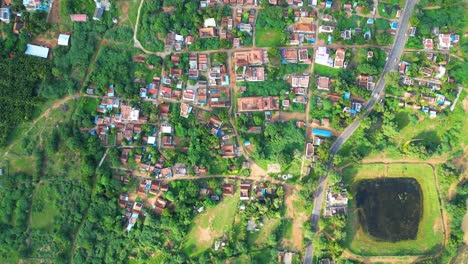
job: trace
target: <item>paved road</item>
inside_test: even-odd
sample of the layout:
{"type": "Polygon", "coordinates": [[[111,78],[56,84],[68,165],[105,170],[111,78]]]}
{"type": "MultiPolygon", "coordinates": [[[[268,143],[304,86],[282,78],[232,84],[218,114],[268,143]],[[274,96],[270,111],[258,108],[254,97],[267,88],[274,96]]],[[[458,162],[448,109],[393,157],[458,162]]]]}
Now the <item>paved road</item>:
{"type": "MultiPolygon", "coordinates": [[[[409,19],[414,8],[418,0],[408,0],[403,11],[393,46],[388,55],[388,59],[383,71],[378,82],[366,107],[366,111],[363,116],[367,116],[371,112],[374,106],[383,96],[385,84],[385,75],[397,67],[400,58],[404,50],[407,36],[407,31],[409,24],[409,19]]],[[[311,219],[313,231],[316,231],[323,202],[325,190],[327,183],[326,175],[319,179],[319,184],[315,193],[313,209],[311,219]]],[[[334,156],[340,148],[358,128],[360,124],[360,118],[357,118],[353,123],[348,126],[332,145],[330,149],[331,156],[328,165],[329,170],[332,164],[334,156]]],[[[311,243],[307,246],[303,264],[311,264],[313,257],[313,246],[311,243]]]]}

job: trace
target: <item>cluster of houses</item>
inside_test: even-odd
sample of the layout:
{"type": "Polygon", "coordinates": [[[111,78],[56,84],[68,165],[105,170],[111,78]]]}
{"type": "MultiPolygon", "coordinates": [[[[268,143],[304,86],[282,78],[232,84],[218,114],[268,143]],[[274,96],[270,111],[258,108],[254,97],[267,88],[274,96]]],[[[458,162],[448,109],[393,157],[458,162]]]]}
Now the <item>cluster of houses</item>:
{"type": "Polygon", "coordinates": [[[450,106],[452,102],[448,100],[447,101],[445,96],[441,94],[435,94],[434,96],[423,94],[422,93],[420,97],[416,92],[406,92],[400,99],[399,106],[412,108],[416,110],[420,110],[424,113],[429,115],[429,118],[433,119],[437,117],[437,112],[442,111],[446,108],[450,106]]]}
{"type": "Polygon", "coordinates": [[[262,65],[268,63],[268,58],[266,50],[255,49],[239,52],[234,53],[234,63],[236,74],[236,81],[265,81],[265,69],[262,65]]]}
{"type": "MultiPolygon", "coordinates": [[[[313,128],[311,134],[311,141],[313,142],[308,142],[306,145],[305,155],[306,159],[310,162],[309,165],[308,170],[311,168],[315,168],[317,163],[319,160],[316,150],[321,146],[326,139],[332,137],[332,132],[328,130],[320,128],[313,128]]],[[[314,119],[312,125],[315,126],[329,127],[329,122],[330,122],[328,118],[323,118],[319,121],[318,119],[314,119]]],[[[307,174],[310,172],[307,170],[307,174]]]]}
{"type": "Polygon", "coordinates": [[[336,49],[334,53],[334,59],[330,51],[327,47],[318,47],[315,59],[315,63],[322,65],[329,66],[327,67],[342,68],[346,68],[347,66],[347,62],[345,61],[346,57],[346,50],[341,48],[336,49]]]}
{"type": "Polygon", "coordinates": [[[347,213],[348,203],[347,191],[343,183],[338,183],[339,186],[342,187],[340,192],[339,193],[335,193],[330,186],[327,190],[325,204],[324,217],[331,217],[338,214],[345,214],[347,213]]]}
{"type": "MultiPolygon", "coordinates": [[[[230,107],[230,90],[228,86],[230,82],[228,73],[225,65],[214,65],[210,67],[209,57],[208,54],[198,54],[189,54],[189,67],[188,72],[177,67],[180,63],[181,58],[180,54],[173,54],[170,59],[174,67],[164,72],[160,82],[159,79],[151,84],[151,89],[143,88],[147,91],[155,98],[158,94],[160,99],[178,100],[182,99],[186,103],[190,104],[207,105],[211,107],[230,107]],[[208,81],[203,81],[189,82],[185,87],[181,77],[187,73],[190,80],[196,80],[203,76],[207,77],[208,81]]],[[[187,117],[191,110],[191,105],[183,104],[187,111],[182,116],[187,117]]]]}
{"type": "MultiPolygon", "coordinates": [[[[443,34],[439,32],[439,29],[440,28],[437,27],[433,28],[432,33],[436,36],[437,42],[437,49],[447,51],[454,45],[459,43],[460,37],[459,35],[449,33],[443,34]]],[[[430,38],[424,38],[422,41],[425,50],[429,51],[434,50],[435,46],[435,44],[434,39],[430,38]]]]}
{"type": "MultiPolygon", "coordinates": [[[[110,10],[111,5],[109,0],[94,0],[95,4],[95,11],[94,11],[92,19],[96,21],[100,21],[103,15],[105,10],[110,10]]],[[[72,22],[87,22],[88,20],[88,15],[86,14],[72,14],[71,13],[70,18],[72,22]]],[[[116,19],[113,19],[113,22],[116,23],[116,19]]]]}
{"type": "MultiPolygon", "coordinates": [[[[290,27],[288,28],[289,34],[289,45],[314,44],[316,39],[316,27],[313,23],[315,16],[316,18],[316,13],[313,11],[310,12],[305,10],[294,10],[294,19],[295,23],[290,27]]],[[[284,15],[289,16],[287,10],[284,15]]]]}
{"type": "MultiPolygon", "coordinates": [[[[237,29],[238,32],[245,32],[251,35],[255,26],[255,14],[256,10],[254,9],[245,10],[241,8],[237,8],[235,13],[235,17],[229,16],[223,17],[218,24],[214,18],[206,18],[203,23],[202,27],[198,28],[198,34],[197,38],[191,35],[185,36],[185,37],[174,32],[168,33],[166,37],[166,50],[175,49],[173,50],[179,51],[183,50],[196,42],[197,39],[218,38],[221,40],[226,40],[230,42],[234,48],[240,48],[242,45],[242,40],[238,37],[234,37],[232,33],[233,29],[237,29]]],[[[209,2],[207,1],[200,1],[201,8],[213,5],[214,1],[209,2]]]]}
{"type": "MultiPolygon", "coordinates": [[[[106,141],[108,138],[108,132],[114,128],[116,131],[116,145],[121,145],[123,140],[124,139],[130,142],[137,138],[142,131],[142,125],[148,122],[148,118],[140,113],[140,110],[129,105],[119,98],[115,96],[115,93],[113,85],[109,85],[106,96],[101,99],[101,101],[96,110],[97,114],[94,119],[95,127],[90,132],[91,135],[98,135],[101,140],[106,141]]],[[[155,138],[153,137],[145,137],[146,142],[149,144],[154,144],[155,138]]],[[[94,93],[94,89],[88,88],[86,93],[94,93]]]]}
{"type": "MultiPolygon", "coordinates": [[[[419,94],[415,92],[406,92],[400,99],[400,106],[414,108],[412,109],[420,110],[429,115],[430,118],[436,118],[437,112],[443,110],[451,105],[451,102],[445,99],[445,96],[438,93],[442,88],[442,82],[445,78],[447,71],[445,67],[447,62],[445,58],[437,63],[438,59],[436,54],[430,52],[426,53],[427,61],[431,62],[432,66],[425,67],[416,65],[418,72],[417,76],[408,76],[409,72],[409,68],[412,64],[403,60],[399,63],[400,83],[407,86],[412,86],[429,87],[429,93],[434,95],[432,96],[424,94],[419,94]]],[[[448,82],[454,82],[453,78],[448,78],[448,82]]]]}
{"type": "Polygon", "coordinates": [[[130,232],[131,230],[135,225],[140,215],[142,215],[143,216],[147,214],[141,209],[143,209],[143,205],[142,203],[130,200],[128,194],[121,194],[119,197],[118,204],[121,208],[125,210],[125,212],[122,216],[121,220],[124,225],[127,232],[130,232]]]}
{"type": "Polygon", "coordinates": [[[305,48],[293,49],[289,48],[287,49],[280,49],[280,54],[282,61],[280,61],[284,64],[291,63],[300,63],[309,64],[311,63],[311,59],[309,57],[309,51],[305,48]]]}

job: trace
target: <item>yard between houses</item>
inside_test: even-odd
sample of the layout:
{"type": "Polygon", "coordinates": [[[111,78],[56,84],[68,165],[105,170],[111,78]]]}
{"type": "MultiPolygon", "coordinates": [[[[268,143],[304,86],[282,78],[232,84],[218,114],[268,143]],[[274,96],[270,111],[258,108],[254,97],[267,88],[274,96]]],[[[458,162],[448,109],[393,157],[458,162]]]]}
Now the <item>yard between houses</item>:
{"type": "Polygon", "coordinates": [[[314,72],[316,75],[335,78],[343,71],[340,69],[334,68],[318,64],[315,64],[314,67],[314,72]]]}
{"type": "Polygon", "coordinates": [[[262,28],[257,28],[255,34],[256,34],[255,39],[256,37],[256,46],[261,47],[274,47],[279,46],[282,44],[281,39],[282,32],[279,30],[268,29],[262,28]]]}
{"type": "Polygon", "coordinates": [[[351,193],[355,196],[358,182],[365,179],[388,178],[412,178],[416,179],[420,186],[423,198],[422,213],[416,240],[403,240],[395,242],[383,241],[378,241],[365,232],[362,228],[359,223],[357,214],[356,201],[352,199],[352,204],[349,209],[347,224],[347,232],[346,245],[351,252],[358,255],[367,256],[414,256],[433,255],[439,252],[442,248],[443,232],[444,228],[443,225],[433,169],[429,165],[409,164],[376,164],[354,165],[343,169],[343,179],[350,187],[351,193]]]}
{"type": "Polygon", "coordinates": [[[232,226],[234,217],[238,209],[237,207],[239,199],[239,193],[234,194],[236,195],[224,197],[220,203],[214,207],[207,209],[194,219],[192,230],[187,234],[187,239],[183,249],[186,254],[193,257],[198,255],[213,246],[215,239],[221,238],[225,232],[228,232],[232,226]]]}

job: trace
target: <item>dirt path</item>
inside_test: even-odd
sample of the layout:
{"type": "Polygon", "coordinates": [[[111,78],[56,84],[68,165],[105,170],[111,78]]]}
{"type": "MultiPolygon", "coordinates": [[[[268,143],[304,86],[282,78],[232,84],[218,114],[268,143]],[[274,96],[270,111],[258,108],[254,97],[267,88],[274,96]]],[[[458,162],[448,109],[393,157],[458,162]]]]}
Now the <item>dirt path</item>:
{"type": "Polygon", "coordinates": [[[344,250],[340,258],[347,259],[358,261],[366,264],[377,263],[414,263],[418,261],[425,259],[420,257],[414,256],[402,256],[396,257],[386,256],[372,257],[368,257],[358,256],[354,254],[347,250],[344,250]]]}
{"type": "Polygon", "coordinates": [[[295,210],[294,203],[295,200],[298,199],[296,190],[285,186],[285,195],[286,217],[293,220],[293,222],[291,242],[294,248],[298,251],[302,251],[303,247],[304,247],[303,242],[303,223],[307,220],[307,216],[303,213],[299,213],[295,210]]]}
{"type": "Polygon", "coordinates": [[[461,229],[462,229],[464,233],[464,237],[463,242],[464,240],[465,245],[468,245],[468,200],[466,203],[466,208],[467,212],[466,212],[462,222],[461,229]]]}
{"type": "Polygon", "coordinates": [[[53,0],[51,5],[51,9],[48,15],[48,23],[55,24],[60,24],[61,18],[60,14],[61,6],[60,4],[61,0],[53,0]]]}
{"type": "MultiPolygon", "coordinates": [[[[447,161],[446,157],[441,157],[433,158],[426,160],[421,160],[408,158],[402,159],[394,159],[379,157],[375,158],[370,158],[364,159],[361,161],[363,164],[372,163],[381,163],[385,164],[398,163],[421,164],[426,164],[433,165],[445,163],[447,161]]],[[[348,164],[344,166],[351,165],[352,164],[348,164]]]]}
{"type": "MultiPolygon", "coordinates": [[[[22,133],[24,134],[28,134],[37,123],[39,121],[44,118],[48,117],[51,111],[60,107],[64,104],[71,100],[75,99],[81,96],[80,94],[76,94],[74,95],[70,95],[56,102],[49,108],[32,122],[33,123],[29,124],[29,129],[22,133]]],[[[4,157],[6,156],[15,144],[13,143],[9,145],[3,156],[4,157]]]]}

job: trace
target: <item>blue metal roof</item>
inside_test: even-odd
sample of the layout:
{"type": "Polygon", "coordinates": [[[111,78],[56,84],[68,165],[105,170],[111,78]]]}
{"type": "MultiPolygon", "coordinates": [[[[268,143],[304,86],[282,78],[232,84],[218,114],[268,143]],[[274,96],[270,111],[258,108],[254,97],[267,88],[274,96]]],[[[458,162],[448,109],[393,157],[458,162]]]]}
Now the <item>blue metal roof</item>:
{"type": "Polygon", "coordinates": [[[315,135],[323,137],[330,137],[332,136],[332,132],[327,130],[319,129],[313,129],[312,132],[313,135],[315,135]]]}

